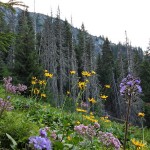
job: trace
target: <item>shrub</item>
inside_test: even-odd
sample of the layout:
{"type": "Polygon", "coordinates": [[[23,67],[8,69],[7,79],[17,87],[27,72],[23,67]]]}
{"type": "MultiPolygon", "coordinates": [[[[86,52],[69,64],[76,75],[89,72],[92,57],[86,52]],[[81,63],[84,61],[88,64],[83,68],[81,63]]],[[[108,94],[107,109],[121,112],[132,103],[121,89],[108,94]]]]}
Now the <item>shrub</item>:
{"type": "Polygon", "coordinates": [[[7,113],[6,113],[5,117],[3,117],[0,121],[0,135],[1,147],[4,148],[10,148],[11,142],[6,135],[6,133],[8,134],[17,142],[18,146],[19,149],[26,146],[25,145],[27,142],[28,144],[28,138],[32,135],[37,134],[39,129],[36,124],[32,122],[28,119],[24,113],[16,112],[9,112],[7,113]]]}

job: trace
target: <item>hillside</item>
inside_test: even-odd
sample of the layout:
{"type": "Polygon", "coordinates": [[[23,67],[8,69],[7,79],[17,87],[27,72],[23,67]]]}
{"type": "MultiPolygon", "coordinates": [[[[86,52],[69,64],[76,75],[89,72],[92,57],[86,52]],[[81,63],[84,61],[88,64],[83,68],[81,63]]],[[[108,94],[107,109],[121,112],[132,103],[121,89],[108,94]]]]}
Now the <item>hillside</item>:
{"type": "Polygon", "coordinates": [[[0,2],[0,79],[1,83],[0,90],[0,146],[3,149],[33,149],[41,150],[48,149],[65,150],[74,149],[72,150],[85,149],[100,150],[104,149],[119,150],[149,149],[149,130],[150,124],[149,120],[150,114],[149,100],[150,94],[150,61],[149,49],[144,53],[141,48],[133,47],[130,45],[127,37],[126,44],[113,44],[108,38],[96,37],[89,34],[85,28],[83,23],[80,29],[75,28],[69,24],[67,20],[61,20],[59,9],[56,18],[51,17],[40,14],[31,13],[26,10],[16,9],[16,14],[13,11],[14,0],[9,3],[0,2]]]}
{"type": "MultiPolygon", "coordinates": [[[[17,94],[13,94],[4,90],[3,86],[0,86],[0,91],[1,95],[0,100],[0,142],[1,140],[0,149],[9,149],[11,148],[17,150],[30,149],[34,147],[37,150],[41,148],[46,148],[46,150],[72,150],[76,149],[85,150],[107,150],[105,149],[114,150],[121,150],[123,146],[124,136],[124,124],[120,124],[110,120],[109,116],[98,116],[93,112],[86,113],[78,109],[73,113],[67,111],[68,100],[68,96],[66,96],[66,102],[61,108],[57,108],[51,107],[49,103],[42,101],[45,99],[39,99],[33,96],[26,98],[17,94]],[[47,139],[44,144],[44,138],[47,139]],[[5,103],[5,107],[1,104],[5,103]],[[43,143],[38,143],[41,141],[43,143]]],[[[141,128],[130,125],[128,133],[127,150],[133,150],[138,148],[142,148],[145,150],[149,150],[150,146],[150,131],[145,128],[141,128]]]]}

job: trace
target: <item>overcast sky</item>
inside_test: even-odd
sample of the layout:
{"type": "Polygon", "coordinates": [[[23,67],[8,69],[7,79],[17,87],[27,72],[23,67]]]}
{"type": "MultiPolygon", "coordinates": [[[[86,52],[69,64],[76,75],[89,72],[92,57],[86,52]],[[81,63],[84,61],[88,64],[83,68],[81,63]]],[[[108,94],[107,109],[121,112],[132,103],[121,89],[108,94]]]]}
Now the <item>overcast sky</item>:
{"type": "MultiPolygon", "coordinates": [[[[147,49],[150,37],[150,4],[149,6],[150,0],[27,0],[22,0],[25,4],[29,6],[29,11],[34,11],[34,1],[35,1],[35,11],[41,13],[50,15],[51,9],[52,9],[54,18],[56,17],[58,6],[59,6],[61,13],[61,19],[66,19],[70,22],[72,15],[73,26],[80,28],[83,22],[86,30],[91,34],[97,36],[104,35],[104,37],[108,37],[111,42],[118,43],[118,42],[125,43],[125,29],[127,32],[128,37],[132,46],[139,46],[143,48],[143,51],[147,49]]],[[[6,2],[9,0],[0,0],[1,1],[6,2]]]]}

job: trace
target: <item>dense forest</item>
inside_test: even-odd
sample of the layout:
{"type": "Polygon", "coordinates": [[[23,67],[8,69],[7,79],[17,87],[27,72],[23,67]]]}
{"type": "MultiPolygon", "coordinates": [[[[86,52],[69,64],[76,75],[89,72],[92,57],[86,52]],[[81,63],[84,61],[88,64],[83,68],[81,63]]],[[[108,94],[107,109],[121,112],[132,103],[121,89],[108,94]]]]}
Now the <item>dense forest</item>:
{"type": "MultiPolygon", "coordinates": [[[[33,77],[42,78],[43,70],[47,70],[54,77],[49,80],[46,88],[47,100],[52,106],[59,107],[63,105],[67,91],[74,100],[78,97],[79,90],[75,82],[82,84],[86,82],[86,90],[82,93],[82,97],[81,101],[84,102],[89,103],[89,99],[95,98],[98,103],[92,109],[103,115],[109,115],[113,119],[122,121],[125,120],[126,108],[127,104],[124,97],[120,93],[120,83],[129,73],[141,80],[142,94],[135,96],[131,107],[131,111],[129,119],[132,124],[139,125],[137,116],[138,112],[145,112],[145,125],[150,127],[150,52],[150,42],[146,51],[144,51],[138,47],[132,47],[128,36],[126,34],[125,44],[120,43],[116,44],[110,42],[108,37],[101,37],[102,43],[98,50],[95,50],[95,42],[92,35],[90,35],[82,23],[81,28],[74,34],[74,27],[66,21],[61,20],[61,15],[58,7],[57,17],[53,17],[53,13],[49,16],[45,16],[44,22],[41,27],[39,27],[37,15],[29,12],[27,8],[18,12],[8,8],[10,7],[1,4],[0,9],[0,80],[2,81],[4,77],[12,76],[14,83],[21,83],[28,86],[28,92],[22,94],[29,96],[32,85],[31,81],[33,77]],[[110,87],[106,92],[105,87],[110,84],[110,87]],[[102,97],[104,94],[108,96],[107,99],[102,97]]],[[[74,111],[74,107],[70,107],[70,111],[74,111]]]]}

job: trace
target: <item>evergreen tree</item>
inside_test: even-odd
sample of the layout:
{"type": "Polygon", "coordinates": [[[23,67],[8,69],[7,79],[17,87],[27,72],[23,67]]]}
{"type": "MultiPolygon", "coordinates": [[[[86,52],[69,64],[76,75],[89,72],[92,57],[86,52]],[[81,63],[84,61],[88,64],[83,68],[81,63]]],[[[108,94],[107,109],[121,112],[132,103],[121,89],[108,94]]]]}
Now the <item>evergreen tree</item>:
{"type": "Polygon", "coordinates": [[[109,84],[111,84],[112,79],[112,75],[113,63],[114,65],[113,60],[113,56],[112,51],[110,46],[110,42],[109,42],[108,38],[106,38],[103,45],[102,50],[101,66],[102,66],[100,70],[99,77],[100,75],[100,81],[102,85],[109,84]]]}
{"type": "Polygon", "coordinates": [[[29,87],[30,85],[32,76],[36,76],[39,72],[39,68],[37,51],[35,51],[35,49],[34,32],[32,19],[31,19],[27,10],[26,11],[22,11],[18,17],[17,36],[16,40],[15,59],[14,75],[16,76],[16,81],[17,79],[19,83],[20,82],[28,86],[29,87]]]}

